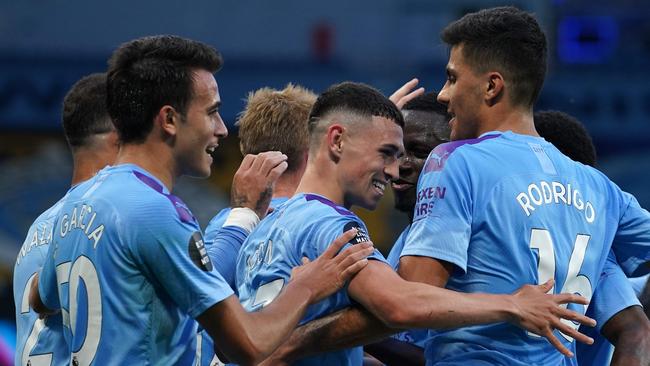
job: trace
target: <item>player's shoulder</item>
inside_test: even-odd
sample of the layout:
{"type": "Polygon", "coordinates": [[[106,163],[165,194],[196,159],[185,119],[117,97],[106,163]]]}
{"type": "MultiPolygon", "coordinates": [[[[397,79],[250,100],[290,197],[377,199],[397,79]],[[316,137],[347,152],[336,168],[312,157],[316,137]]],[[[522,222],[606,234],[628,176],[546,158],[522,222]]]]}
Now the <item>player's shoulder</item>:
{"type": "Polygon", "coordinates": [[[34,221],[29,228],[25,239],[19,251],[15,265],[18,266],[24,261],[34,256],[34,260],[40,263],[53,237],[53,229],[56,218],[64,202],[66,195],[49,208],[39,215],[34,221]]]}
{"type": "Polygon", "coordinates": [[[428,157],[422,172],[426,174],[430,172],[443,170],[449,160],[456,161],[470,157],[478,151],[483,150],[494,141],[491,141],[497,139],[502,135],[495,133],[493,134],[487,134],[475,139],[470,139],[453,141],[441,144],[435,147],[431,152],[428,157]]]}
{"type": "Polygon", "coordinates": [[[306,194],[301,194],[294,204],[299,208],[296,212],[303,216],[304,221],[316,224],[332,221],[351,221],[349,220],[361,221],[356,214],[342,206],[338,205],[327,198],[318,194],[308,193],[306,194]]]}
{"type": "Polygon", "coordinates": [[[99,201],[103,204],[111,206],[117,211],[122,219],[134,222],[156,221],[161,223],[179,219],[184,222],[195,223],[194,217],[185,203],[179,198],[170,193],[161,181],[140,167],[128,163],[107,169],[101,172],[94,178],[95,182],[88,186],[85,194],[92,193],[94,200],[99,201]],[[96,188],[96,193],[91,191],[96,188]]]}
{"type": "Polygon", "coordinates": [[[283,204],[278,207],[271,215],[277,223],[277,224],[298,236],[311,235],[321,236],[330,233],[337,233],[345,227],[344,231],[354,227],[362,228],[365,233],[365,225],[359,217],[349,210],[335,203],[323,196],[311,193],[299,193],[283,204]]]}

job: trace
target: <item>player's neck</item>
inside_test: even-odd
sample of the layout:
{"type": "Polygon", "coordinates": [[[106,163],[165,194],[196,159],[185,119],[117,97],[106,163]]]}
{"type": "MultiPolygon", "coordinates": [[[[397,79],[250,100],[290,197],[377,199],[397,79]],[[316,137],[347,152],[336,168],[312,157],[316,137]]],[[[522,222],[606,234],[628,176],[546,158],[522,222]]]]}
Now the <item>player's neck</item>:
{"type": "Polygon", "coordinates": [[[292,197],[295,193],[297,188],[300,183],[301,178],[302,174],[297,174],[294,172],[285,172],[278,180],[275,185],[273,194],[273,198],[288,197],[292,197]]]}
{"type": "Polygon", "coordinates": [[[343,194],[341,189],[339,188],[338,183],[332,180],[333,174],[329,174],[327,169],[319,168],[317,163],[310,163],[304,173],[295,193],[311,193],[320,195],[339,205],[343,205],[343,194]]]}
{"type": "Polygon", "coordinates": [[[125,144],[121,147],[117,158],[116,165],[123,164],[133,164],[137,165],[151,174],[161,181],[171,193],[177,176],[173,157],[170,150],[164,146],[164,142],[145,142],[137,144],[125,144]]]}
{"type": "Polygon", "coordinates": [[[485,121],[480,127],[478,135],[491,131],[511,131],[518,134],[535,136],[539,136],[534,127],[534,123],[532,110],[524,109],[518,109],[510,108],[508,109],[494,110],[484,119],[485,121]]]}
{"type": "Polygon", "coordinates": [[[96,152],[91,149],[81,149],[73,153],[73,171],[71,183],[71,187],[91,178],[100,170],[106,166],[112,164],[114,159],[110,159],[104,154],[96,152]]]}

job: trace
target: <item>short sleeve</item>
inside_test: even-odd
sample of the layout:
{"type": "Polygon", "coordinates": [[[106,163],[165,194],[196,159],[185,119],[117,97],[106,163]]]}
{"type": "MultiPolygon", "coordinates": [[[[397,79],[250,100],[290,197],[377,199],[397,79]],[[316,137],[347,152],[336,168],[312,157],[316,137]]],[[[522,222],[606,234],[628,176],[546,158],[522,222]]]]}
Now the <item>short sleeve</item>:
{"type": "Polygon", "coordinates": [[[627,276],[632,277],[640,276],[650,272],[650,213],[641,207],[636,199],[631,195],[625,192],[621,192],[624,202],[629,202],[624,208],[620,218],[618,228],[612,244],[612,248],[621,267],[627,276]]]}
{"type": "Polygon", "coordinates": [[[419,180],[416,206],[414,210],[414,220],[409,231],[401,256],[411,255],[428,257],[449,262],[455,265],[465,273],[467,265],[467,255],[471,232],[472,212],[471,187],[468,167],[465,158],[456,150],[442,165],[435,159],[442,159],[435,149],[428,158],[419,180]]]}
{"type": "Polygon", "coordinates": [[[212,218],[208,224],[205,230],[205,239],[206,245],[209,245],[215,238],[220,229],[222,228],[224,223],[228,216],[231,211],[230,207],[223,209],[212,218]]]}
{"type": "Polygon", "coordinates": [[[619,266],[613,253],[610,251],[593,296],[587,314],[597,321],[597,330],[600,331],[607,321],[619,312],[631,306],[640,305],[635,293],[627,277],[619,266]]]}
{"type": "MultiPolygon", "coordinates": [[[[321,225],[318,225],[317,232],[311,237],[319,239],[313,241],[314,246],[307,246],[307,248],[312,247],[311,253],[309,250],[302,254],[308,256],[312,261],[326,250],[332,242],[345,232],[353,228],[357,228],[357,235],[348,242],[341,250],[342,252],[349,247],[366,241],[370,241],[367,228],[363,222],[357,217],[353,215],[343,215],[334,219],[325,220],[321,225]]],[[[370,260],[378,260],[382,262],[387,263],[383,255],[376,249],[366,258],[370,260]]]]}
{"type": "Polygon", "coordinates": [[[202,234],[197,224],[184,222],[171,209],[159,210],[160,214],[154,220],[150,220],[145,224],[146,230],[140,228],[142,237],[138,237],[132,248],[134,255],[159,284],[183,311],[195,318],[215,304],[232,295],[233,291],[220,274],[216,270],[206,250],[202,234]]]}

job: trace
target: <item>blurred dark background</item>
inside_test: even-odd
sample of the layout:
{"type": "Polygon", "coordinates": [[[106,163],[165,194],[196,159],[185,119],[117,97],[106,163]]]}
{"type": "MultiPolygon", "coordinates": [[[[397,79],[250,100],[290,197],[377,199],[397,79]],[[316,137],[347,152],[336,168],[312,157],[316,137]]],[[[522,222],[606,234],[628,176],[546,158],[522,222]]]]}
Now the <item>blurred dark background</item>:
{"type": "MultiPolygon", "coordinates": [[[[210,43],[224,55],[225,66],[216,76],[223,102],[222,115],[230,129],[230,137],[222,144],[210,180],[183,180],[177,190],[205,227],[212,215],[227,204],[230,180],[240,160],[234,123],[247,92],[265,86],[280,88],[290,81],[319,92],[335,82],[351,80],[369,83],[388,95],[410,78],[418,77],[427,89],[439,90],[443,85],[447,50],[437,36],[446,24],[468,12],[497,5],[514,5],[535,13],[547,35],[550,47],[549,74],[536,109],[559,109],[580,118],[594,137],[599,157],[598,167],[626,190],[632,192],[646,208],[650,205],[650,146],[646,142],[650,127],[650,34],[650,3],[630,0],[607,1],[601,0],[486,1],[472,0],[372,0],[312,2],[293,0],[261,0],[137,1],[115,0],[110,2],[23,0],[0,0],[0,363],[12,364],[15,341],[12,276],[15,257],[31,222],[66,192],[71,174],[71,159],[59,126],[62,98],[73,83],[87,73],[105,71],[107,56],[121,43],[140,36],[165,33],[180,35],[210,43]]],[[[377,212],[359,212],[367,220],[373,241],[386,252],[407,220],[391,210],[392,197],[386,197],[377,212]]]]}

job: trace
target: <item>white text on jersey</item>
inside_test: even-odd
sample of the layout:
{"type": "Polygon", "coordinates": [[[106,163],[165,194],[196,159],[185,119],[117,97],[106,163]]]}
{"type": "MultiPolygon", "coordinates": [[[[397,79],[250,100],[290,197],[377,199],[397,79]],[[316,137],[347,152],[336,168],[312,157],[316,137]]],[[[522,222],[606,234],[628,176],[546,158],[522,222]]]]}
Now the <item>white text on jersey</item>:
{"type": "Polygon", "coordinates": [[[104,225],[100,224],[94,227],[93,226],[94,221],[97,214],[90,205],[83,204],[79,209],[76,205],[70,213],[66,213],[61,216],[60,225],[60,234],[62,238],[75,229],[82,230],[89,240],[93,240],[93,248],[96,248],[97,245],[102,236],[104,229],[104,225]]]}
{"type": "Polygon", "coordinates": [[[533,211],[539,206],[549,204],[563,204],[574,207],[576,209],[583,212],[585,218],[588,223],[593,223],[595,216],[595,209],[590,201],[583,201],[582,195],[578,189],[572,187],[570,183],[566,184],[553,181],[551,182],[541,181],[538,183],[533,183],[529,184],[526,191],[520,193],[516,196],[516,200],[524,211],[526,216],[530,216],[533,211]]]}

